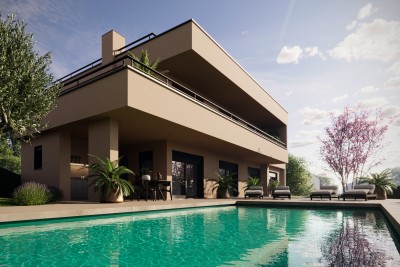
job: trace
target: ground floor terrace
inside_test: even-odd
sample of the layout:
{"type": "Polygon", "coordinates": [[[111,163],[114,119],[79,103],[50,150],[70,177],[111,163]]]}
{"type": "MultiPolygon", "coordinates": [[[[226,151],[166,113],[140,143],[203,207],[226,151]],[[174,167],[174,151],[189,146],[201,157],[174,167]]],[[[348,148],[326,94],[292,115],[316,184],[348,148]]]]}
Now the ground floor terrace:
{"type": "MultiPolygon", "coordinates": [[[[154,117],[147,116],[147,123],[141,122],[142,127],[132,129],[120,120],[102,119],[82,125],[77,123],[56,131],[47,132],[34,139],[31,144],[24,144],[22,150],[22,181],[35,181],[59,188],[63,191],[64,200],[81,200],[98,201],[99,197],[89,185],[91,181],[87,179],[89,165],[97,160],[91,155],[114,160],[120,158],[120,165],[126,166],[136,174],[123,177],[135,184],[140,183],[140,178],[145,170],[150,170],[152,179],[171,180],[173,198],[215,198],[216,192],[212,190],[214,184],[208,180],[217,178],[215,173],[221,173],[225,175],[233,175],[234,186],[237,191],[231,193],[235,196],[243,197],[248,176],[260,178],[266,193],[270,178],[277,180],[283,185],[286,183],[284,157],[276,158],[267,155],[274,154],[273,150],[266,152],[257,152],[189,129],[162,123],[164,121],[153,122],[154,117]]],[[[287,153],[286,149],[264,140],[283,154],[287,153]]]]}
{"type": "Polygon", "coordinates": [[[227,205],[258,205],[267,207],[320,208],[363,208],[380,209],[385,215],[396,232],[400,235],[400,199],[374,200],[365,201],[361,200],[352,201],[350,200],[342,201],[344,200],[315,200],[311,201],[307,198],[295,198],[291,200],[273,200],[267,197],[261,200],[257,199],[208,199],[181,199],[170,201],[126,201],[120,204],[107,204],[101,203],[69,201],[52,204],[37,206],[12,206],[0,207],[0,223],[59,218],[102,215],[111,214],[141,212],[204,207],[220,206],[227,205]]]}

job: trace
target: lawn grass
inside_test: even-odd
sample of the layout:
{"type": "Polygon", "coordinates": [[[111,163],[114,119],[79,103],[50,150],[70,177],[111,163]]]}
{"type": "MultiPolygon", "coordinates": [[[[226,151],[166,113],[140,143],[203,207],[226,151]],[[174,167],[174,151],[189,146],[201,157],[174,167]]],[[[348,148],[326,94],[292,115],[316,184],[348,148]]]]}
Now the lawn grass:
{"type": "Polygon", "coordinates": [[[12,200],[11,198],[0,198],[0,206],[11,206],[13,205],[12,200]]]}

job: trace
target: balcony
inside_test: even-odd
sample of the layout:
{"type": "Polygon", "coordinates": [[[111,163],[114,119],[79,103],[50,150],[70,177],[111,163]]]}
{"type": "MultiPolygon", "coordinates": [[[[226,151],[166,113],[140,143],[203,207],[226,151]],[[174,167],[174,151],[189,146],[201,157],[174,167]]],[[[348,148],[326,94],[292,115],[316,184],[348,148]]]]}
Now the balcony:
{"type": "MultiPolygon", "coordinates": [[[[63,84],[60,94],[62,96],[70,93],[96,81],[128,68],[137,70],[133,63],[140,65],[151,73],[150,76],[165,85],[168,89],[177,93],[195,103],[213,112],[235,124],[257,135],[282,148],[286,148],[286,144],[256,126],[218,105],[212,101],[196,93],[192,90],[186,87],[163,74],[157,71],[151,69],[141,63],[128,55],[124,55],[110,63],[102,66],[100,64],[94,65],[97,61],[86,66],[92,66],[92,69],[86,70],[83,67],[81,73],[75,72],[73,77],[69,78],[71,76],[67,74],[64,79],[58,80],[63,84]]],[[[142,75],[149,75],[144,72],[141,72],[142,75]]]]}

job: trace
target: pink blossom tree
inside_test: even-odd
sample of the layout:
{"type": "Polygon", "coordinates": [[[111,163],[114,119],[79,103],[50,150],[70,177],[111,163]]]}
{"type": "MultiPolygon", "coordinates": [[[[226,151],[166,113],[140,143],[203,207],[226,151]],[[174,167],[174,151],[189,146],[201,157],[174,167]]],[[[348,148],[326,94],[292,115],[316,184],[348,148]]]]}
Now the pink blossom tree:
{"type": "Polygon", "coordinates": [[[374,115],[368,110],[358,107],[346,107],[342,114],[337,115],[331,114],[331,125],[325,128],[325,137],[319,139],[322,144],[319,153],[322,159],[339,179],[345,192],[348,183],[353,182],[357,183],[357,178],[362,176],[384,161],[384,157],[380,156],[379,153],[384,146],[384,138],[389,126],[388,125],[392,122],[381,119],[381,111],[377,109],[374,115]]]}

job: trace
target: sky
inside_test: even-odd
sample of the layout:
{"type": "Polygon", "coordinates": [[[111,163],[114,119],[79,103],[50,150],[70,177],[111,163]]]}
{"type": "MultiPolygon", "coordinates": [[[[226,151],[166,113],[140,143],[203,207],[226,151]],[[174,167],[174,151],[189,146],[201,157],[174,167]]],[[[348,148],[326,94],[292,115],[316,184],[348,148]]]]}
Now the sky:
{"type": "MultiPolygon", "coordinates": [[[[380,107],[383,117],[388,119],[400,113],[400,0],[365,1],[361,0],[339,0],[331,1],[309,0],[201,0],[140,1],[70,0],[66,1],[48,0],[0,0],[0,11],[2,18],[13,12],[17,12],[18,17],[27,23],[27,30],[34,34],[35,48],[41,55],[51,50],[52,58],[51,72],[59,78],[101,57],[101,36],[112,29],[125,36],[127,44],[151,32],[158,34],[192,18],[217,42],[289,112],[288,133],[288,153],[307,159],[311,172],[331,176],[318,155],[320,144],[317,137],[324,137],[324,128],[329,125],[331,113],[341,112],[345,107],[358,105],[373,111],[380,107]]],[[[386,137],[388,144],[382,152],[387,161],[372,171],[379,172],[386,168],[400,167],[400,120],[396,120],[390,127],[386,137]]]]}

